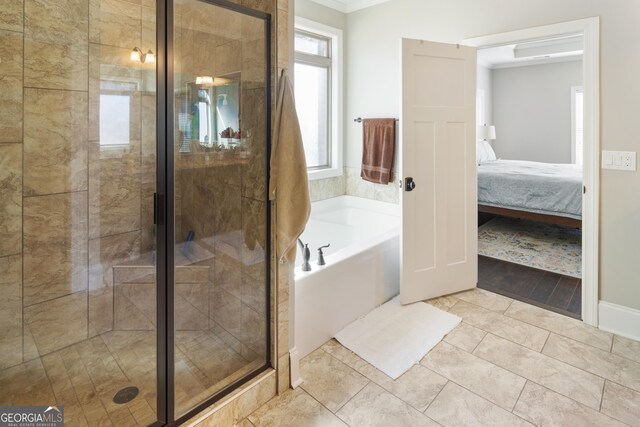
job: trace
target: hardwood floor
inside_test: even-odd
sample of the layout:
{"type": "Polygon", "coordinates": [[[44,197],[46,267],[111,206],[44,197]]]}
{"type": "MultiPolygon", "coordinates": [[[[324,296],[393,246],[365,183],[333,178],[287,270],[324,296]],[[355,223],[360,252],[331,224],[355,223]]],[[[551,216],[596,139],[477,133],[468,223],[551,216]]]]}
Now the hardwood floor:
{"type": "Polygon", "coordinates": [[[483,256],[479,256],[478,263],[478,287],[496,293],[571,317],[581,319],[581,280],[575,278],[483,256]]]}

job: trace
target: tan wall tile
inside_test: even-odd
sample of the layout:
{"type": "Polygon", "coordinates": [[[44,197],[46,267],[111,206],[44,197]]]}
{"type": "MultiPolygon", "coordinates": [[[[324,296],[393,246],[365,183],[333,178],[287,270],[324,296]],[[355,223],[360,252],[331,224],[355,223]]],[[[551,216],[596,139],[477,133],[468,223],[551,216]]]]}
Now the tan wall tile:
{"type": "MultiPolygon", "coordinates": [[[[267,302],[266,299],[266,290],[264,272],[262,276],[255,277],[243,272],[242,280],[241,295],[242,301],[254,311],[263,315],[266,313],[267,302]]],[[[262,265],[264,271],[264,262],[259,263],[262,265]]]]}
{"type": "Polygon", "coordinates": [[[278,370],[278,376],[277,393],[279,394],[283,393],[290,388],[290,358],[289,354],[285,354],[278,359],[277,372],[278,370]]]}
{"type": "Polygon", "coordinates": [[[151,330],[155,329],[156,315],[156,299],[155,294],[156,285],[147,283],[135,283],[131,284],[119,284],[114,287],[114,330],[151,330]]]}
{"type": "Polygon", "coordinates": [[[114,283],[113,272],[113,267],[124,264],[140,256],[140,237],[139,233],[134,231],[106,237],[89,240],[89,264],[90,268],[89,281],[89,287],[91,290],[112,287],[114,283]]]}
{"type": "Polygon", "coordinates": [[[23,31],[23,8],[24,10],[23,0],[0,0],[0,29],[21,32],[23,31]]]}
{"type": "Polygon", "coordinates": [[[25,319],[23,322],[23,334],[24,332],[23,341],[23,360],[26,362],[35,359],[39,357],[38,350],[36,346],[35,341],[31,332],[25,319]]]}
{"type": "Polygon", "coordinates": [[[145,0],[142,8],[141,9],[141,44],[140,48],[146,53],[149,48],[155,53],[157,53],[156,40],[156,6],[155,1],[145,0]]]}
{"type": "Polygon", "coordinates": [[[135,46],[144,49],[141,45],[141,7],[129,2],[118,0],[102,0],[100,6],[100,43],[104,45],[116,46],[131,49],[135,46]]]}
{"type": "Polygon", "coordinates": [[[88,315],[89,319],[88,330],[88,335],[90,338],[106,332],[113,330],[113,318],[114,314],[113,293],[113,288],[99,288],[89,290],[88,301],[88,315]]]}
{"type": "Polygon", "coordinates": [[[62,44],[73,44],[82,42],[86,44],[88,36],[88,0],[25,0],[24,10],[25,14],[25,38],[28,40],[48,42],[62,44]]]}
{"type": "Polygon", "coordinates": [[[209,283],[177,283],[175,287],[175,326],[176,330],[204,330],[208,329],[208,297],[209,283]]]}
{"type": "Polygon", "coordinates": [[[86,91],[88,86],[88,44],[84,42],[65,44],[43,42],[25,39],[24,81],[25,87],[59,89],[86,91]]]}
{"type": "Polygon", "coordinates": [[[0,287],[2,294],[2,298],[0,298],[0,323],[2,327],[0,334],[0,369],[1,369],[21,363],[23,358],[22,343],[22,267],[22,255],[14,255],[0,258],[0,287]]]}
{"type": "Polygon", "coordinates": [[[69,295],[25,308],[25,318],[34,339],[40,355],[44,355],[77,342],[87,339],[87,292],[78,292],[69,295]]]}
{"type": "Polygon", "coordinates": [[[288,68],[289,64],[289,60],[288,55],[279,55],[283,52],[288,52],[290,47],[289,33],[288,16],[289,16],[287,11],[282,9],[277,9],[277,49],[279,54],[277,60],[277,66],[281,68],[288,68]]]}
{"type": "Polygon", "coordinates": [[[266,328],[265,315],[255,311],[246,305],[242,303],[242,327],[243,333],[242,338],[242,342],[261,357],[266,356],[266,344],[265,340],[266,334],[266,328]]]}
{"type": "MultiPolygon", "coordinates": [[[[126,154],[120,159],[104,159],[90,162],[89,195],[89,233],[91,238],[101,237],[123,233],[140,229],[141,214],[141,190],[139,164],[130,164],[126,154]]],[[[139,154],[133,157],[139,158],[139,154]]]]}
{"type": "MultiPolygon", "coordinates": [[[[23,80],[22,75],[23,53],[23,39],[22,34],[9,31],[0,30],[0,56],[2,59],[0,66],[0,109],[1,113],[0,118],[0,142],[22,142],[23,112],[23,80]]],[[[0,4],[0,20],[2,17],[2,11],[4,6],[0,4]]],[[[8,2],[17,2],[14,0],[9,0],[8,2]]]]}
{"type": "Polygon", "coordinates": [[[24,182],[24,193],[28,196],[87,190],[87,93],[42,89],[25,89],[24,182]]]}
{"type": "Polygon", "coordinates": [[[87,192],[79,192],[24,198],[24,304],[27,306],[87,289],[87,192]]]}
{"type": "Polygon", "coordinates": [[[100,22],[101,4],[101,0],[89,0],[89,20],[88,39],[90,43],[100,43],[100,22]]]}
{"type": "Polygon", "coordinates": [[[17,253],[22,252],[22,144],[0,144],[0,256],[4,256],[17,253]]]}
{"type": "Polygon", "coordinates": [[[272,13],[274,10],[276,1],[272,0],[241,0],[235,2],[250,8],[256,10],[268,13],[272,13]]]}

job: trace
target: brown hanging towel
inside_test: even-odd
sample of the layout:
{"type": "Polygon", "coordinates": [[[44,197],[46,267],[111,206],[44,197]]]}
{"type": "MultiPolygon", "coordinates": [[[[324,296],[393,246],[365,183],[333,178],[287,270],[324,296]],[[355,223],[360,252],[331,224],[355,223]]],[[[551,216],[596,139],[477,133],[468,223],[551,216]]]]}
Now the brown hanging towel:
{"type": "Polygon", "coordinates": [[[363,119],[363,154],[362,161],[361,178],[367,181],[387,185],[392,179],[395,151],[395,119],[391,118],[384,118],[380,119],[363,119]]]}

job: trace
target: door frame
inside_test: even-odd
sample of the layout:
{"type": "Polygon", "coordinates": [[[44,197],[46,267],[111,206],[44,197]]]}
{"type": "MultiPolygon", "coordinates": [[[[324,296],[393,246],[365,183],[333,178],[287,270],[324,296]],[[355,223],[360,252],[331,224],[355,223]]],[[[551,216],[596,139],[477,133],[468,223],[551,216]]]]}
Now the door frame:
{"type": "Polygon", "coordinates": [[[583,37],[583,77],[584,99],[584,139],[582,237],[582,318],[585,323],[598,327],[599,279],[599,214],[600,192],[600,75],[599,53],[600,29],[599,17],[592,17],[578,20],[465,39],[460,43],[480,49],[571,34],[581,33],[583,37]]]}

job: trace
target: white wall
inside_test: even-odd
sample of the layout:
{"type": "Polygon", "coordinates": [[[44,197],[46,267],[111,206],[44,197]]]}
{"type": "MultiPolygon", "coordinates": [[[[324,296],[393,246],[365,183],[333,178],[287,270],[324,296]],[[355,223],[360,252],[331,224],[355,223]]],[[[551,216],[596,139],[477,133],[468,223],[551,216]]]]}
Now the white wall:
{"type": "MultiPolygon", "coordinates": [[[[348,69],[345,87],[347,103],[345,120],[359,116],[398,117],[400,97],[400,37],[407,37],[453,43],[457,43],[467,38],[595,16],[601,16],[601,128],[602,148],[606,150],[638,151],[640,147],[640,125],[637,102],[640,97],[640,85],[637,81],[640,71],[640,57],[637,53],[637,45],[640,40],[640,0],[564,0],[560,2],[556,0],[449,0],[393,0],[389,2],[347,14],[347,35],[348,69]]],[[[601,250],[600,254],[601,299],[640,310],[640,283],[638,279],[640,254],[640,173],[603,170],[601,176],[601,250]]],[[[361,158],[360,135],[358,128],[345,122],[347,130],[347,165],[357,166],[361,158]]]]}
{"type": "Polygon", "coordinates": [[[582,60],[575,61],[497,69],[492,71],[493,85],[493,118],[498,138],[494,142],[494,149],[500,158],[515,160],[526,160],[550,163],[571,163],[571,86],[582,86],[582,60]]]}

